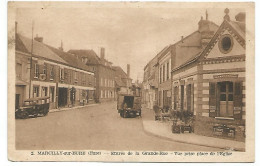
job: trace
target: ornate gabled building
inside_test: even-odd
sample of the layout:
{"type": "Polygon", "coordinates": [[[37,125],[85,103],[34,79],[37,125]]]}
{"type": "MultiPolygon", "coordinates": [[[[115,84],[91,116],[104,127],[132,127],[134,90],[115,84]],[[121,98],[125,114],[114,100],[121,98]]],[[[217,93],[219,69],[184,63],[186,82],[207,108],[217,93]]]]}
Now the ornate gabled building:
{"type": "MultiPolygon", "coordinates": [[[[192,56],[188,60],[180,62],[176,61],[172,69],[172,106],[175,111],[188,111],[193,113],[195,119],[194,126],[194,133],[209,136],[222,135],[223,131],[221,130],[230,130],[226,136],[236,140],[243,141],[245,137],[245,116],[246,112],[245,101],[245,13],[239,13],[236,17],[236,21],[232,21],[229,16],[229,10],[227,8],[225,12],[224,20],[216,32],[203,49],[203,50],[192,56]],[[220,131],[213,130],[219,127],[220,131]]],[[[207,35],[203,30],[201,33],[207,35]]]]}

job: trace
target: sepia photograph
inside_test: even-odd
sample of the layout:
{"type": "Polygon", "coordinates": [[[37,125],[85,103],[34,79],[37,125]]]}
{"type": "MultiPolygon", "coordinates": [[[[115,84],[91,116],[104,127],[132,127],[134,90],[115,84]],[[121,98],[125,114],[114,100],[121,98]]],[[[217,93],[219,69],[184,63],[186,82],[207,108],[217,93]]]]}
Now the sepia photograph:
{"type": "Polygon", "coordinates": [[[8,3],[8,159],[12,161],[85,161],[128,162],[254,162],[255,132],[254,120],[255,116],[254,101],[255,87],[254,83],[255,77],[254,71],[255,55],[254,51],[255,29],[254,2],[204,2],[99,2],[17,2],[13,1],[8,3]]]}

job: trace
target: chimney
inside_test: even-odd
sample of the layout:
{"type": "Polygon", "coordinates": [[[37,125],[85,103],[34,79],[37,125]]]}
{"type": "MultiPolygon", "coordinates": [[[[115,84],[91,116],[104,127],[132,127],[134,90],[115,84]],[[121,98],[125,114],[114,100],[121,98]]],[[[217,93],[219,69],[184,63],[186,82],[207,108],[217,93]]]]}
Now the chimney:
{"type": "Polygon", "coordinates": [[[61,39],[61,47],[60,45],[59,50],[63,51],[63,43],[61,39]]]}
{"type": "Polygon", "coordinates": [[[183,43],[184,36],[181,36],[181,42],[183,43]]]}
{"type": "Polygon", "coordinates": [[[101,47],[100,52],[100,57],[103,61],[105,58],[105,48],[101,47]]]}
{"type": "Polygon", "coordinates": [[[33,39],[35,40],[42,43],[43,41],[43,37],[38,37],[38,34],[35,35],[37,36],[33,39]]]}
{"type": "Polygon", "coordinates": [[[127,77],[130,78],[130,64],[127,64],[127,77]]]}
{"type": "Polygon", "coordinates": [[[242,12],[238,13],[235,17],[236,21],[241,22],[245,22],[245,18],[246,16],[245,12],[242,12]]]}

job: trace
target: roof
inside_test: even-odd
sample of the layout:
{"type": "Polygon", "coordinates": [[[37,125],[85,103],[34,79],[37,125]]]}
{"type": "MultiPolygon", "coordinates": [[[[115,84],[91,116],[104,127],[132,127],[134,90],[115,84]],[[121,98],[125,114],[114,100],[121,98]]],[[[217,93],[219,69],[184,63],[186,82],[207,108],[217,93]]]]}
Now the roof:
{"type": "Polygon", "coordinates": [[[114,66],[112,67],[115,71],[115,75],[118,76],[120,76],[122,78],[128,78],[127,75],[120,66],[114,66]]]}
{"type": "Polygon", "coordinates": [[[243,22],[231,21],[227,21],[228,23],[240,36],[241,37],[244,39],[245,39],[245,23],[243,22]]]}
{"type": "MultiPolygon", "coordinates": [[[[32,54],[36,56],[42,57],[44,58],[58,62],[65,63],[63,64],[68,64],[68,63],[52,51],[44,44],[35,40],[33,40],[33,50],[32,54]]],[[[27,53],[31,53],[32,44],[32,40],[19,34],[17,34],[16,41],[17,42],[16,45],[17,45],[16,48],[19,52],[20,51],[27,53]]]]}
{"type": "Polygon", "coordinates": [[[72,67],[80,69],[87,71],[93,72],[93,70],[82,62],[82,61],[70,53],[65,52],[61,50],[48,45],[45,45],[49,48],[56,54],[72,66],[72,67]]]}
{"type": "Polygon", "coordinates": [[[97,55],[93,50],[72,50],[74,49],[68,51],[68,53],[74,54],[80,56],[80,57],[84,57],[88,59],[86,64],[100,64],[100,59],[97,55]]]}
{"type": "Polygon", "coordinates": [[[245,41],[245,24],[244,22],[230,21],[224,20],[220,26],[219,27],[217,31],[211,39],[207,46],[205,48],[185,62],[183,63],[179,66],[173,69],[172,70],[172,71],[177,70],[198,60],[204,58],[204,55],[214,43],[217,38],[222,31],[223,28],[228,27],[232,29],[238,35],[242,41],[243,44],[245,41]]]}
{"type": "MultiPolygon", "coordinates": [[[[174,44],[175,48],[175,52],[176,56],[175,61],[175,65],[173,69],[179,68],[180,67],[192,60],[197,58],[202,51],[203,51],[204,47],[202,47],[201,42],[201,38],[202,34],[203,33],[198,30],[197,30],[186,37],[174,44]]],[[[219,26],[214,23],[210,21],[208,21],[208,25],[209,31],[213,32],[215,34],[219,27],[219,26]]],[[[207,20],[202,20],[205,22],[207,22],[207,20]]]]}

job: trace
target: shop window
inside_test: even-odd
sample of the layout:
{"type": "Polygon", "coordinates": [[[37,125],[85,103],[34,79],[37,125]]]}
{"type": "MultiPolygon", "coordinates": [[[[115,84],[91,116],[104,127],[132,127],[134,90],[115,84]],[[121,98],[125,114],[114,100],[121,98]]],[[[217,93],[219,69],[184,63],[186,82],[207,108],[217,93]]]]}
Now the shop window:
{"type": "Polygon", "coordinates": [[[47,94],[48,88],[46,87],[42,87],[42,92],[41,96],[47,96],[47,94]]]}

